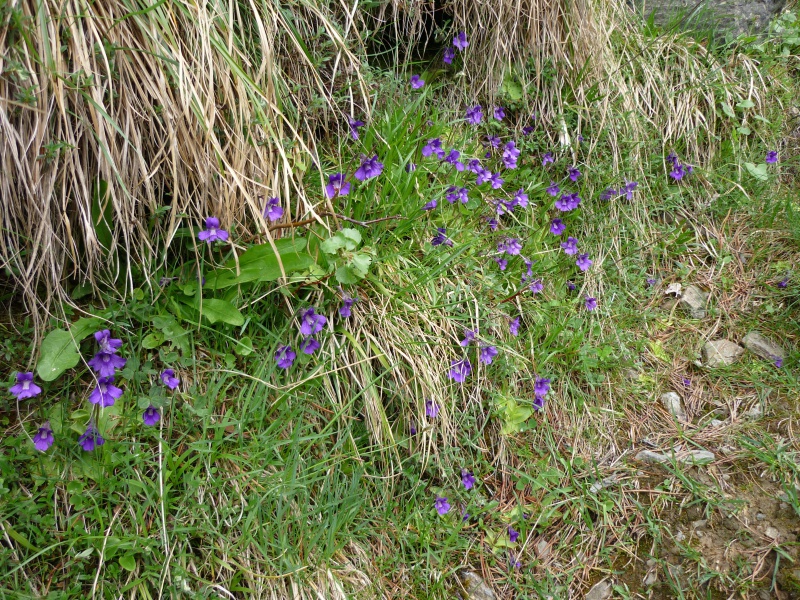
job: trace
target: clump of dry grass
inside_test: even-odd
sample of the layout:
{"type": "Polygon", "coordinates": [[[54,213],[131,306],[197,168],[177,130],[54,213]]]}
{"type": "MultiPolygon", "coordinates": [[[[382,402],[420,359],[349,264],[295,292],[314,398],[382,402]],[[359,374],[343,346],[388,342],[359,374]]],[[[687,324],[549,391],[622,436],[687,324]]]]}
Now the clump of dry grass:
{"type": "Polygon", "coordinates": [[[99,3],[17,0],[1,13],[0,44],[4,49],[0,80],[2,167],[0,221],[6,233],[0,241],[0,262],[12,275],[13,283],[24,292],[28,308],[47,306],[53,297],[64,298],[67,285],[95,283],[103,276],[122,292],[133,285],[133,273],[152,273],[165,259],[165,252],[179,227],[190,226],[211,213],[243,235],[266,234],[259,196],[276,195],[292,200],[291,213],[306,213],[311,209],[297,176],[314,152],[312,129],[320,119],[309,111],[315,99],[329,105],[333,85],[347,85],[358,75],[359,63],[344,36],[357,36],[349,15],[336,15],[312,2],[294,3],[292,13],[273,3],[212,3],[173,2],[162,4],[123,0],[99,3]],[[334,59],[324,70],[316,64],[320,45],[334,59]]]}

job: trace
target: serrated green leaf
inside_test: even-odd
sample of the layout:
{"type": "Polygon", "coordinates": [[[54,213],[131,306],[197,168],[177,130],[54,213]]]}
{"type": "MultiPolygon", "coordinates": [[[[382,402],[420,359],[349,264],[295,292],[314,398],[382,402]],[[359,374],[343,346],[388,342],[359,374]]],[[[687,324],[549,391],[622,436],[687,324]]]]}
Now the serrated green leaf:
{"type": "Polygon", "coordinates": [[[346,284],[354,284],[358,282],[360,278],[356,273],[352,267],[344,265],[337,268],[336,273],[336,278],[339,283],[346,284]]]}
{"type": "Polygon", "coordinates": [[[212,324],[219,322],[223,322],[235,326],[240,326],[244,324],[245,318],[238,309],[231,303],[224,300],[211,298],[203,301],[202,306],[202,315],[212,324]]]}
{"type": "Polygon", "coordinates": [[[367,274],[372,261],[372,257],[368,255],[360,253],[357,253],[353,255],[350,265],[353,269],[356,275],[360,278],[364,278],[367,274]]]}

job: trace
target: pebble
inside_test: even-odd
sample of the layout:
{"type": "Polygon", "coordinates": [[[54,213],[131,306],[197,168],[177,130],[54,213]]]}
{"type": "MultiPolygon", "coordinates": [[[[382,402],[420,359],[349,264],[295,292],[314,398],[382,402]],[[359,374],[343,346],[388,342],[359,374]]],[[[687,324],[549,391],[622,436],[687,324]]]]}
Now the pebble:
{"type": "Polygon", "coordinates": [[[757,513],[756,518],[757,520],[762,521],[766,519],[767,518],[765,514],[761,513],[757,513]]]}
{"type": "Polygon", "coordinates": [[[685,421],[688,419],[682,404],[681,398],[676,392],[666,392],[661,397],[661,403],[670,413],[672,415],[680,421],[685,421]]]}
{"type": "Polygon", "coordinates": [[[583,600],[607,600],[611,597],[613,588],[610,582],[606,580],[603,580],[594,585],[585,596],[583,600]]]}
{"type": "Polygon", "coordinates": [[[773,540],[777,540],[780,536],[780,534],[778,530],[774,527],[771,526],[766,528],[764,533],[768,537],[773,540]]]}

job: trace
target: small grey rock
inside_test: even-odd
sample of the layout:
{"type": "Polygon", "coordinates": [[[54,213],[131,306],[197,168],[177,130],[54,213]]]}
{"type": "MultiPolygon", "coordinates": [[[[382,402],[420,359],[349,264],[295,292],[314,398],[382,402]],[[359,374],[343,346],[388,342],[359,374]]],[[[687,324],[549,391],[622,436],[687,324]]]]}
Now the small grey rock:
{"type": "Polygon", "coordinates": [[[650,464],[661,464],[669,462],[669,457],[663,454],[648,450],[642,450],[636,455],[635,459],[638,461],[650,464]]]}
{"type": "Polygon", "coordinates": [[[683,308],[687,310],[691,317],[695,319],[702,319],[706,317],[706,304],[709,296],[696,286],[690,284],[683,292],[680,298],[680,303],[683,308]]]}
{"type": "Polygon", "coordinates": [[[757,513],[756,518],[757,520],[762,521],[767,519],[766,515],[762,513],[757,513]]]}
{"type": "Polygon", "coordinates": [[[763,409],[760,403],[758,403],[744,413],[747,418],[756,420],[759,419],[763,416],[763,409]]]}
{"type": "Polygon", "coordinates": [[[676,418],[680,421],[687,421],[687,416],[682,405],[681,397],[676,392],[667,392],[661,396],[661,401],[664,407],[676,418]]]}
{"type": "Polygon", "coordinates": [[[777,540],[780,536],[780,534],[778,530],[774,527],[770,526],[765,529],[765,535],[771,539],[773,540],[777,540]]]}
{"type": "Polygon", "coordinates": [[[643,585],[647,587],[654,585],[658,580],[657,574],[655,570],[650,570],[646,575],[643,580],[643,585]]]}
{"type": "Polygon", "coordinates": [[[721,427],[725,425],[725,422],[717,419],[714,419],[710,421],[709,426],[713,428],[716,428],[721,427]]]}
{"type": "Polygon", "coordinates": [[[706,365],[713,368],[717,367],[730,365],[736,362],[745,351],[742,347],[728,340],[723,339],[710,341],[705,344],[702,350],[703,358],[706,365]]]}
{"type": "Polygon", "coordinates": [[[693,529],[697,530],[699,529],[703,529],[707,526],[708,520],[704,519],[702,520],[693,521],[692,524],[693,529]]]}
{"type": "Polygon", "coordinates": [[[597,494],[601,490],[612,486],[617,483],[617,476],[613,475],[603,479],[592,484],[589,489],[589,493],[593,494],[597,494]]]}
{"type": "Polygon", "coordinates": [[[478,574],[472,571],[461,571],[460,578],[467,595],[464,600],[497,600],[493,591],[478,574]]]}
{"type": "Polygon", "coordinates": [[[543,560],[550,555],[550,548],[549,543],[545,540],[540,540],[535,547],[538,557],[543,560]]]}
{"type": "Polygon", "coordinates": [[[612,584],[607,580],[603,580],[594,585],[585,596],[583,600],[607,600],[611,597],[613,589],[612,584]]]}
{"type": "Polygon", "coordinates": [[[765,359],[772,361],[779,358],[784,359],[786,354],[781,347],[757,331],[750,331],[742,340],[742,344],[749,350],[758,356],[765,359]]]}
{"type": "Polygon", "coordinates": [[[685,535],[682,531],[678,530],[678,531],[674,537],[675,541],[680,542],[686,539],[685,535]]]}

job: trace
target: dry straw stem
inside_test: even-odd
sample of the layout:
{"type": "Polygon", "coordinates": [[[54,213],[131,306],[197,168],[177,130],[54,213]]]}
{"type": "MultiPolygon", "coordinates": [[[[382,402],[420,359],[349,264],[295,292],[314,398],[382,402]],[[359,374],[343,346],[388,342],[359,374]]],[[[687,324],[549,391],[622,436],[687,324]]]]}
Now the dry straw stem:
{"type": "Polygon", "coordinates": [[[290,214],[313,214],[311,203],[298,183],[298,173],[315,152],[311,130],[316,124],[307,110],[314,96],[330,100],[333,85],[346,86],[359,71],[359,60],[348,48],[359,43],[350,18],[333,14],[313,2],[292,3],[292,15],[273,2],[150,2],[127,0],[88,3],[81,0],[16,1],[0,13],[0,43],[4,48],[0,81],[0,163],[6,176],[0,179],[0,217],[5,234],[0,240],[0,264],[12,273],[12,283],[24,291],[27,307],[47,306],[54,297],[66,299],[67,282],[96,285],[101,275],[122,290],[132,288],[134,271],[150,275],[165,259],[178,227],[196,226],[201,218],[214,214],[240,235],[268,235],[258,196],[277,195],[291,201],[290,214]],[[314,38],[319,30],[336,63],[326,74],[314,64],[314,38]],[[355,40],[344,41],[343,29],[355,40]]]}

